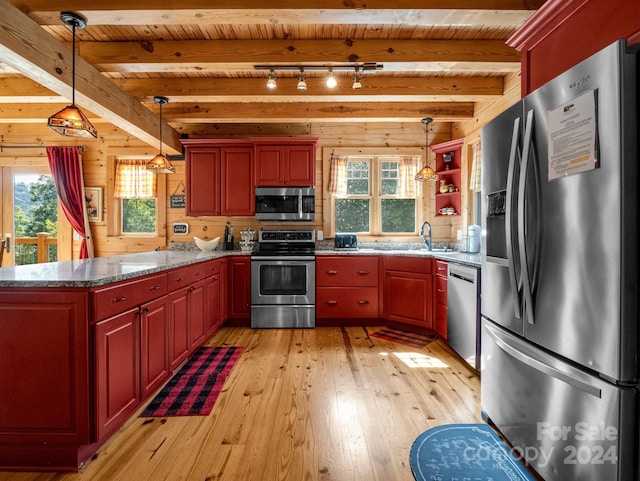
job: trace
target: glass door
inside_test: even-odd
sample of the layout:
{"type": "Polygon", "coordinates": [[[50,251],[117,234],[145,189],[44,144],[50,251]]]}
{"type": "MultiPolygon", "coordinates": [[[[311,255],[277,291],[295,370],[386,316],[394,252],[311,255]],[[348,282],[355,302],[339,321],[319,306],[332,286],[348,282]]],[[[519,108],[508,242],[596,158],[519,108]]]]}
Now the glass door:
{"type": "Polygon", "coordinates": [[[7,166],[2,168],[2,229],[0,233],[6,243],[1,266],[21,265],[56,261],[58,257],[58,203],[53,179],[47,166],[7,166]]]}

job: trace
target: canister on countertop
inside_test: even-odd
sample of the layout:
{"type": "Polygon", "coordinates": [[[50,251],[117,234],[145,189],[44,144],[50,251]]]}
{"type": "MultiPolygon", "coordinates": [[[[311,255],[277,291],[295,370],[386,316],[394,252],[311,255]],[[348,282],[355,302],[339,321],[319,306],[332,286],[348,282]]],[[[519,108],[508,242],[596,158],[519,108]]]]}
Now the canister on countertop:
{"type": "Polygon", "coordinates": [[[468,228],[468,251],[471,253],[479,253],[481,249],[481,229],[479,225],[470,225],[468,228]]]}

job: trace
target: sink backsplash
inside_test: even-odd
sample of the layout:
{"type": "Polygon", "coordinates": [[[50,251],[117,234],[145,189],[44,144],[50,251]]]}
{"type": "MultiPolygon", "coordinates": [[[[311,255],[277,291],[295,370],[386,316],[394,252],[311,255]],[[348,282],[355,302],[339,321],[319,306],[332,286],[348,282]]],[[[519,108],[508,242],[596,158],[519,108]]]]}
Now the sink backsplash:
{"type": "MultiPolygon", "coordinates": [[[[358,247],[362,249],[387,250],[417,250],[425,248],[423,242],[358,242],[358,247]]],[[[438,249],[446,248],[452,250],[460,250],[460,243],[437,242],[433,241],[433,248],[438,249]]],[[[316,250],[334,250],[334,244],[333,240],[324,240],[322,241],[316,241],[316,250]]]]}

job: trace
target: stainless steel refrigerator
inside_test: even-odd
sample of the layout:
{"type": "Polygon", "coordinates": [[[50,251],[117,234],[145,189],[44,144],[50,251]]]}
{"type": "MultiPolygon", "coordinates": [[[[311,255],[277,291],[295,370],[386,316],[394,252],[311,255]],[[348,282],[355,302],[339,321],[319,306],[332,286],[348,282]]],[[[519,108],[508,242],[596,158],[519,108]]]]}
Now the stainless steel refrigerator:
{"type": "Polygon", "coordinates": [[[639,409],[638,250],[638,193],[639,133],[638,56],[621,39],[536,90],[482,129],[483,259],[481,283],[482,340],[481,401],[484,417],[496,426],[514,448],[546,481],[606,481],[639,480],[639,409]]]}

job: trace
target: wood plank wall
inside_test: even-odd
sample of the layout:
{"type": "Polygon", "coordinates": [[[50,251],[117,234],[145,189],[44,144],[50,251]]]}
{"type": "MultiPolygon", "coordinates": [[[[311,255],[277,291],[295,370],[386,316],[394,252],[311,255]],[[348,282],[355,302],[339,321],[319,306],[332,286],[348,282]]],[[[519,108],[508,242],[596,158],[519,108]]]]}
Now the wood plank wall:
{"type": "MultiPolygon", "coordinates": [[[[42,126],[15,124],[0,124],[0,145],[87,145],[83,157],[85,186],[102,187],[105,193],[102,222],[91,222],[97,256],[104,256],[145,251],[166,247],[170,241],[192,241],[193,236],[211,239],[222,235],[226,221],[234,226],[238,242],[241,229],[247,227],[255,229],[265,226],[270,228],[299,227],[301,224],[261,223],[252,218],[240,217],[211,217],[195,218],[186,216],[183,209],[172,209],[169,205],[169,195],[181,194],[185,181],[185,166],[183,161],[175,161],[176,175],[160,176],[159,181],[166,181],[165,198],[161,201],[166,204],[166,236],[158,238],[124,237],[113,235],[113,199],[110,194],[112,190],[114,160],[116,156],[155,155],[157,148],[146,144],[111,124],[97,123],[99,138],[95,140],[66,140],[42,126]],[[173,235],[170,228],[174,222],[188,222],[191,230],[187,236],[173,235]]],[[[322,185],[326,187],[328,179],[323,169],[323,149],[327,147],[351,148],[366,147],[388,148],[392,147],[424,149],[425,137],[422,123],[365,123],[355,122],[350,124],[336,123],[262,124],[222,124],[187,127],[183,132],[191,138],[245,138],[250,136],[309,135],[320,137],[316,163],[317,207],[317,220],[311,225],[318,230],[323,229],[322,185]]],[[[470,167],[467,145],[478,140],[480,127],[519,99],[519,77],[513,75],[505,86],[505,97],[494,103],[479,106],[475,120],[456,124],[434,122],[430,131],[429,144],[435,144],[464,136],[463,160],[463,187],[462,191],[463,215],[459,217],[435,217],[433,211],[435,187],[431,186],[424,190],[422,202],[423,218],[432,222],[434,242],[455,242],[457,229],[465,229],[472,216],[466,189],[470,167]]],[[[0,165],[46,164],[46,152],[41,148],[6,150],[0,152],[0,165]]],[[[396,240],[421,242],[418,235],[396,240]]],[[[73,258],[77,257],[79,247],[77,240],[73,242],[73,258]]],[[[63,226],[62,231],[67,232],[68,226],[63,226]]]]}

